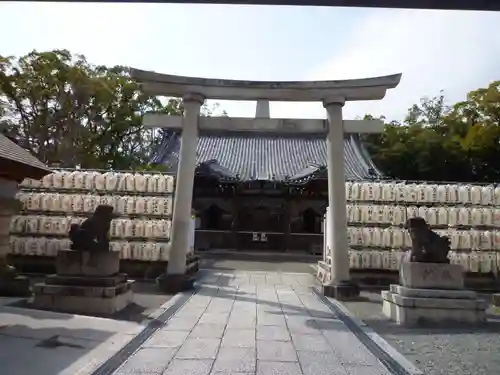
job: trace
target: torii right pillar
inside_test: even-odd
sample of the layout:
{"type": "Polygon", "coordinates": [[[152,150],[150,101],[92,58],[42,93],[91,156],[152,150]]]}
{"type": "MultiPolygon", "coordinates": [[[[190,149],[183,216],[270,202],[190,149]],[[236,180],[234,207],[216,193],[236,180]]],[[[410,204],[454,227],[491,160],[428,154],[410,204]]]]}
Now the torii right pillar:
{"type": "Polygon", "coordinates": [[[330,282],[323,286],[323,295],[339,299],[349,299],[359,296],[359,287],[351,281],[349,270],[349,260],[347,228],[346,197],[345,192],[344,135],[342,109],[345,103],[345,99],[341,97],[336,97],[323,100],[323,105],[327,112],[328,129],[327,138],[327,148],[328,192],[329,208],[327,212],[328,218],[326,231],[329,235],[331,249],[330,282]]]}

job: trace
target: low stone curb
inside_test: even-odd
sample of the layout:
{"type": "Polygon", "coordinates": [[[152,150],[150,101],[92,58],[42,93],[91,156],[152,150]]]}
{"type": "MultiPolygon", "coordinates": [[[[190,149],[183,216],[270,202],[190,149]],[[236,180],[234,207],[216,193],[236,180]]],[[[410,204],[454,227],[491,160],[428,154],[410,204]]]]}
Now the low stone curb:
{"type": "Polygon", "coordinates": [[[107,340],[59,374],[60,375],[111,375],[134,353],[139,349],[143,342],[147,340],[155,332],[167,323],[170,318],[181,308],[187,303],[195,291],[180,292],[174,296],[168,301],[151,313],[138,325],[143,327],[137,334],[117,333],[107,340]]]}
{"type": "Polygon", "coordinates": [[[400,353],[385,340],[368,326],[366,323],[357,317],[340,302],[334,299],[323,296],[317,288],[313,288],[314,293],[324,302],[327,301],[327,306],[336,312],[348,327],[360,340],[383,364],[393,375],[423,375],[425,374],[400,353]],[[383,357],[390,359],[393,364],[387,362],[383,357]],[[372,345],[367,345],[367,340],[371,341],[372,345]],[[365,337],[360,337],[360,334],[365,337]]]}

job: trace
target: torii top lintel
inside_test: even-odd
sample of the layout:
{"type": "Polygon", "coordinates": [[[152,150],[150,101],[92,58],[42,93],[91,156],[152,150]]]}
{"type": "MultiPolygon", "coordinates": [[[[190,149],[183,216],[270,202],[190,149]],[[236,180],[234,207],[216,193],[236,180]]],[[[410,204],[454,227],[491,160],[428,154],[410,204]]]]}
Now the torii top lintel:
{"type": "Polygon", "coordinates": [[[208,99],[227,100],[255,100],[264,99],[274,101],[295,101],[299,102],[316,101],[323,101],[331,98],[340,97],[347,101],[368,100],[381,100],[385,95],[387,90],[395,87],[399,84],[402,74],[360,79],[321,81],[251,81],[212,79],[171,75],[136,69],[131,69],[131,76],[140,83],[144,92],[151,95],[180,97],[191,94],[199,94],[208,99]]]}

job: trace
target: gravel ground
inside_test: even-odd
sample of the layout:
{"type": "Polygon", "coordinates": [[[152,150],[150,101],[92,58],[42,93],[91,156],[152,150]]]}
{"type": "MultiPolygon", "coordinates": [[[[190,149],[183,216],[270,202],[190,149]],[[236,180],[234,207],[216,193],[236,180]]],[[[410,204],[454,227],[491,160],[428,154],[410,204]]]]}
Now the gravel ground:
{"type": "MultiPolygon", "coordinates": [[[[404,356],[411,361],[427,375],[492,375],[500,373],[500,316],[496,315],[493,311],[489,311],[490,321],[486,327],[482,328],[464,327],[466,328],[411,329],[399,327],[387,320],[381,311],[381,302],[380,293],[367,293],[362,293],[362,300],[354,302],[344,302],[345,306],[358,317],[363,320],[375,331],[379,334],[404,356]]],[[[481,298],[490,298],[486,295],[481,298]]]]}

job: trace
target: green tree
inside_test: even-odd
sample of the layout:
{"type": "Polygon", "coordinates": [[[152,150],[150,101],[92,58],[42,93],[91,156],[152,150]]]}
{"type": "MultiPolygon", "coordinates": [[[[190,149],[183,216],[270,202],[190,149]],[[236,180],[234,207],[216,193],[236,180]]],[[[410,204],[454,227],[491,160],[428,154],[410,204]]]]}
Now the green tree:
{"type": "Polygon", "coordinates": [[[171,99],[165,105],[157,98],[145,95],[140,90],[136,82],[130,78],[127,68],[121,66],[109,67],[92,65],[81,55],[73,56],[67,50],[55,50],[48,52],[40,52],[34,51],[17,59],[13,57],[0,57],[0,103],[4,111],[0,115],[4,131],[15,137],[18,143],[30,151],[41,160],[51,165],[56,164],[67,167],[128,169],[138,167],[147,163],[161,139],[161,131],[143,128],[142,117],[146,112],[158,112],[178,115],[181,111],[179,100],[171,99]]]}
{"type": "Polygon", "coordinates": [[[468,160],[471,178],[476,181],[495,182],[500,180],[500,81],[494,81],[486,88],[475,90],[469,93],[466,100],[454,105],[451,112],[443,119],[448,125],[450,136],[460,141],[463,155],[468,160]]]}
{"type": "MultiPolygon", "coordinates": [[[[378,167],[389,177],[407,180],[421,180],[440,181],[461,179],[465,178],[464,169],[464,160],[460,142],[453,138],[448,136],[447,125],[444,120],[450,109],[445,106],[444,95],[431,98],[423,98],[419,104],[413,105],[402,123],[394,121],[387,123],[382,134],[369,135],[364,137],[368,149],[378,167]]],[[[364,117],[368,119],[373,118],[369,115],[364,117]]]]}
{"type": "MultiPolygon", "coordinates": [[[[388,176],[408,180],[475,182],[496,182],[500,180],[500,80],[484,88],[470,92],[466,100],[451,107],[446,107],[443,94],[433,98],[423,98],[419,104],[413,105],[402,123],[393,122],[386,124],[383,134],[365,136],[364,140],[376,163],[388,176]]],[[[374,118],[368,115],[364,118],[374,118]]]]}

